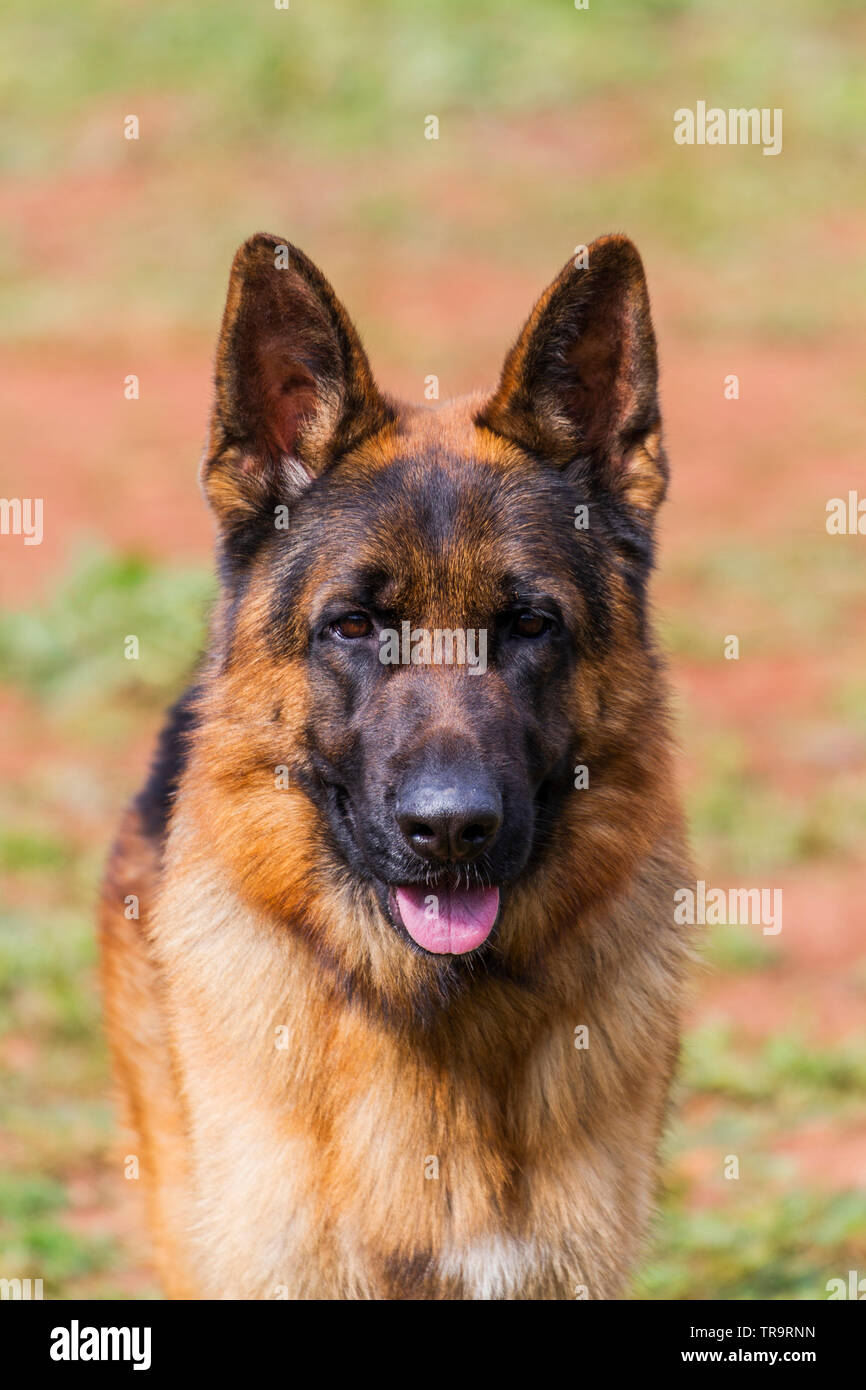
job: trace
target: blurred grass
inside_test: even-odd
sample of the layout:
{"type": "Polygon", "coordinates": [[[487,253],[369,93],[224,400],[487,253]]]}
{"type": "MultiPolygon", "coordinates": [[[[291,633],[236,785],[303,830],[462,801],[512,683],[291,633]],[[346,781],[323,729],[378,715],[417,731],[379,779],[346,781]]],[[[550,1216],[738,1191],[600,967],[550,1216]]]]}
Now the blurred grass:
{"type": "Polygon", "coordinates": [[[739,1192],[740,1184],[732,1181],[717,1209],[696,1210],[685,1203],[685,1187],[669,1189],[662,1210],[664,1254],[655,1257],[637,1280],[637,1298],[679,1300],[819,1300],[827,1297],[827,1280],[847,1276],[847,1269],[862,1264],[866,1223],[866,1194],[855,1192],[831,1196],[801,1192],[777,1195],[753,1183],[739,1192]]]}
{"type": "Polygon", "coordinates": [[[95,1273],[103,1273],[117,1258],[117,1247],[109,1240],[80,1236],[64,1229],[60,1221],[67,1200],[65,1185],[55,1179],[38,1176],[18,1179],[0,1178],[0,1217],[4,1230],[4,1267],[22,1271],[17,1277],[43,1278],[45,1297],[57,1297],[61,1290],[95,1273]]]}
{"type": "Polygon", "coordinates": [[[727,631],[739,635],[741,654],[759,650],[763,658],[785,655],[808,642],[809,648],[831,650],[844,638],[852,616],[863,611],[863,559],[856,546],[816,543],[815,536],[775,537],[750,545],[730,537],[725,544],[678,550],[665,562],[665,580],[677,587],[676,611],[665,615],[660,629],[666,650],[675,654],[718,664],[724,633],[706,620],[722,599],[727,631]]]}
{"type": "Polygon", "coordinates": [[[838,1096],[858,1099],[866,1089],[866,1035],[845,1046],[821,1047],[805,1030],[803,1034],[784,1033],[775,1035],[759,1046],[748,1045],[726,1025],[707,1024],[691,1032],[684,1047],[683,1074],[688,1088],[704,1095],[724,1095],[743,1102],[771,1102],[784,1109],[791,1091],[798,1097],[816,1098],[824,1108],[838,1096]]]}
{"type": "Polygon", "coordinates": [[[774,968],[779,962],[779,948],[747,926],[732,924],[711,933],[710,943],[704,952],[704,958],[714,969],[734,974],[749,974],[774,968]]]}
{"type": "MultiPolygon", "coordinates": [[[[0,914],[0,1125],[3,1180],[0,1186],[0,1266],[22,1277],[42,1277],[46,1297],[126,1297],[117,1280],[129,1257],[111,1232],[75,1230],[76,1209],[68,1187],[71,1170],[102,1202],[121,1179],[118,1169],[105,1167],[114,1132],[96,974],[94,899],[107,839],[102,811],[111,797],[82,782],[74,761],[67,771],[62,761],[49,779],[7,781],[0,795],[0,863],[5,889],[0,914]]],[[[7,690],[22,693],[43,716],[52,733],[98,764],[109,750],[137,736],[143,716],[154,716],[187,678],[203,645],[213,586],[212,573],[198,566],[160,566],[140,557],[91,548],[82,554],[48,600],[36,607],[0,614],[0,679],[7,690]],[[139,637],[139,660],[125,660],[124,643],[130,633],[139,637]]],[[[138,1279],[133,1295],[151,1297],[154,1287],[138,1279]]]]}
{"type": "Polygon", "coordinates": [[[143,557],[115,554],[91,548],[81,554],[70,574],[47,604],[28,610],[0,613],[0,679],[56,709],[62,706],[66,720],[83,711],[88,721],[111,710],[123,699],[142,706],[159,706],[166,694],[188,675],[205,644],[207,611],[216,587],[210,570],[188,566],[157,566],[143,557]],[[136,637],[139,656],[126,658],[127,638],[136,637]]]}
{"type": "Polygon", "coordinates": [[[866,1191],[812,1192],[794,1185],[790,1163],[772,1156],[773,1139],[781,1132],[791,1134],[806,1120],[826,1123],[828,1130],[860,1122],[866,1067],[866,1036],[838,1048],[814,1047],[807,1026],[803,1033],[778,1035],[755,1047],[736,1037],[729,1026],[703,1025],[686,1037],[677,1116],[667,1141],[668,1159],[662,1202],[648,1257],[635,1284],[635,1296],[646,1299],[729,1299],[814,1300],[827,1298],[826,1282],[862,1265],[866,1251],[866,1191]],[[692,1154],[704,1158],[700,1198],[695,1197],[692,1154]],[[735,1179],[724,1176],[729,1156],[740,1164],[735,1179]],[[724,1104],[707,1108],[713,1098],[724,1104]]]}
{"type": "Polygon", "coordinates": [[[700,783],[687,794],[688,818],[707,869],[718,872],[726,865],[745,877],[785,870],[802,863],[856,855],[866,837],[866,786],[859,766],[812,769],[809,776],[805,767],[795,787],[776,785],[763,769],[753,769],[741,740],[727,730],[716,728],[697,732],[689,747],[695,748],[703,772],[700,783]]]}
{"type": "Polygon", "coordinates": [[[627,96],[638,87],[645,102],[674,79],[704,88],[720,105],[741,104],[743,88],[766,89],[772,106],[801,91],[803,58],[809,58],[808,83],[815,99],[799,119],[812,121],[825,147],[832,138],[853,151],[861,97],[857,56],[851,43],[862,15],[855,0],[766,0],[760,7],[728,0],[620,0],[616,6],[596,5],[581,13],[559,0],[479,0],[469,8],[459,0],[440,0],[434,10],[422,0],[371,0],[363,7],[332,0],[293,0],[289,12],[227,0],[217,7],[183,0],[170,6],[119,7],[111,0],[80,0],[76,7],[12,0],[7,9],[2,114],[8,117],[27,103],[42,117],[14,138],[7,127],[0,158],[31,170],[41,159],[68,164],[77,151],[71,122],[83,92],[98,109],[136,93],[155,97],[167,108],[162,139],[172,138],[173,101],[188,145],[219,152],[264,138],[311,141],[321,151],[400,139],[400,117],[416,120],[421,107],[454,116],[470,112],[519,117],[609,90],[627,96]],[[36,49],[41,62],[24,66],[17,59],[36,49]]]}
{"type": "MultiPolygon", "coordinates": [[[[620,227],[713,280],[723,292],[674,307],[693,337],[736,330],[810,339],[833,319],[857,324],[851,277],[866,275],[866,252],[858,238],[820,258],[820,290],[795,268],[818,255],[809,215],[834,195],[825,220],[836,228],[862,203],[864,96],[858,61],[866,31],[861,7],[841,0],[624,0],[578,12],[567,0],[483,0],[469,7],[458,0],[373,0],[362,7],[343,0],[293,0],[289,12],[236,0],[119,7],[110,0],[81,0],[74,6],[10,0],[0,61],[0,166],[27,179],[62,170],[67,237],[25,204],[20,229],[0,236],[0,326],[12,338],[69,332],[85,320],[106,334],[209,324],[230,250],[259,225],[325,251],[337,283],[361,241],[378,267],[464,254],[503,269],[536,268],[540,244],[564,259],[574,241],[620,227]],[[783,108],[784,152],[771,160],[750,146],[702,152],[673,144],[673,111],[700,98],[723,105],[783,108]],[[81,277],[92,256],[84,230],[96,217],[101,228],[98,284],[81,277]],[[141,139],[122,139],[123,118],[140,116],[141,139]],[[424,117],[440,117],[440,140],[424,140],[424,117]],[[455,217],[452,188],[455,176],[466,186],[455,217]],[[521,195],[515,197],[514,158],[522,163],[521,195]],[[117,180],[118,197],[105,198],[105,180],[117,180]],[[129,245],[135,245],[135,276],[130,276],[129,245]]],[[[380,328],[375,294],[363,308],[374,332],[380,328]]]]}
{"type": "MultiPolygon", "coordinates": [[[[62,891],[52,882],[44,896],[62,900],[48,912],[37,905],[36,895],[20,894],[20,907],[0,907],[0,1043],[3,1063],[0,1090],[0,1154],[0,1262],[5,1274],[43,1279],[45,1298],[88,1296],[94,1279],[105,1277],[110,1290],[127,1258],[114,1234],[96,1229],[76,1230],[70,1184],[75,1180],[91,1184],[103,1172],[113,1130],[95,974],[95,947],[91,898],[93,870],[89,864],[86,889],[73,875],[62,891]]],[[[6,879],[8,887],[18,896],[21,888],[31,889],[30,874],[20,868],[6,879]]],[[[77,851],[71,842],[63,848],[63,863],[74,863],[77,851]]]]}
{"type": "MultiPolygon", "coordinates": [[[[808,342],[860,326],[854,284],[866,274],[866,251],[855,230],[863,200],[863,5],[853,0],[625,0],[576,12],[568,0],[441,0],[434,8],[423,0],[292,0],[289,13],[232,0],[154,5],[6,0],[0,56],[0,167],[7,178],[0,246],[0,338],[72,343],[136,345],[144,333],[211,334],[231,249],[257,226],[283,232],[321,258],[338,286],[351,277],[366,329],[388,358],[427,370],[437,331],[406,333],[389,299],[441,266],[536,283],[539,269],[597,233],[622,227],[676,276],[665,325],[693,342],[714,334],[765,344],[808,342]],[[745,147],[701,157],[672,143],[673,110],[703,98],[711,104],[784,108],[784,152],[774,160],[745,147]],[[141,141],[122,139],[123,117],[141,116],[141,141]],[[423,140],[425,115],[441,119],[439,142],[423,140]]],[[[211,573],[90,547],[43,605],[0,615],[0,694],[26,704],[53,754],[36,775],[20,767],[0,790],[0,1162],[0,1273],[45,1278],[47,1297],[153,1295],[114,1233],[81,1223],[81,1188],[95,1207],[117,1199],[92,926],[95,889],[112,819],[133,773],[117,765],[187,678],[203,643],[211,573]],[[126,635],[139,637],[140,660],[123,659],[126,635]]],[[[807,1116],[848,1123],[863,1093],[865,1040],[815,1047],[804,1030],[759,1043],[712,1024],[695,1029],[688,1041],[658,1238],[637,1286],[642,1298],[825,1298],[825,1281],[865,1262],[866,1199],[859,1194],[822,1195],[791,1187],[769,1154],[775,1135],[807,1116]],[[697,1205],[687,1160],[703,1148],[740,1154],[753,1180],[710,1185],[717,1205],[697,1205]]],[[[722,612],[747,649],[770,659],[796,648],[818,663],[847,643],[862,605],[862,561],[852,546],[815,547],[809,537],[707,548],[701,526],[700,549],[680,544],[665,569],[684,599],[664,626],[665,645],[698,675],[719,665],[718,633],[706,614],[722,612]]],[[[710,722],[686,702],[682,734],[701,776],[689,799],[697,862],[730,881],[804,865],[849,863],[864,838],[866,802],[858,766],[822,766],[792,787],[758,766],[733,720],[710,722]]],[[[711,935],[709,962],[733,978],[772,974],[782,959],[778,942],[732,926],[711,935]]],[[[848,738],[866,734],[866,684],[847,673],[832,687],[827,714],[848,738]]],[[[482,334],[469,312],[448,360],[474,366],[482,334]]],[[[841,426],[826,410],[819,423],[830,448],[841,426]]],[[[767,720],[797,745],[783,709],[767,720]]]]}

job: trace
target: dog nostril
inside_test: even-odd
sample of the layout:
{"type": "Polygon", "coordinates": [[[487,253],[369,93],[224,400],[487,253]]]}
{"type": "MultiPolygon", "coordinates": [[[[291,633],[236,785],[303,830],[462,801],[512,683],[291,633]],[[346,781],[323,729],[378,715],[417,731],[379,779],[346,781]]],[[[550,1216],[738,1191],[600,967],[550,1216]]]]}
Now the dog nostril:
{"type": "Polygon", "coordinates": [[[501,822],[498,814],[491,813],[476,817],[462,824],[458,822],[452,829],[453,852],[457,858],[474,859],[487,848],[497,833],[501,822]]]}
{"type": "Polygon", "coordinates": [[[434,838],[436,833],[430,825],[418,822],[414,822],[408,828],[409,839],[430,840],[434,838]]]}
{"type": "Polygon", "coordinates": [[[489,834],[489,830],[479,823],[473,823],[463,828],[460,833],[459,838],[465,843],[474,845],[485,840],[489,834]]]}

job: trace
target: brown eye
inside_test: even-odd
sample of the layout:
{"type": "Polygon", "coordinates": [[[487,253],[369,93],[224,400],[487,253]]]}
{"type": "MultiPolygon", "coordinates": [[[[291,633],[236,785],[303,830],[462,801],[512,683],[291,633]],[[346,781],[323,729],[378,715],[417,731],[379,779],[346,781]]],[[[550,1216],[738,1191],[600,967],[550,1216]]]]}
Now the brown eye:
{"type": "Polygon", "coordinates": [[[547,620],[543,615],[526,610],[515,615],[512,626],[513,633],[517,636],[525,638],[537,638],[547,629],[547,620]]]}
{"type": "Polygon", "coordinates": [[[372,621],[363,613],[352,613],[341,617],[331,624],[332,631],[344,639],[357,639],[369,636],[373,630],[372,621]]]}

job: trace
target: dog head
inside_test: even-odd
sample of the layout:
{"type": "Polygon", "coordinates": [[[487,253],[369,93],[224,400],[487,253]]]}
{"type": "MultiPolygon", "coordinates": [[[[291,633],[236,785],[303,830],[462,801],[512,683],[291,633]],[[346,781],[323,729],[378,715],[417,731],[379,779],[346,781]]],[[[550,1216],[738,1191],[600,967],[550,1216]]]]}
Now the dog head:
{"type": "Polygon", "coordinates": [[[645,586],[653,552],[653,519],[668,479],[660,432],[655,345],[641,261],[628,239],[608,236],[590,245],[586,268],[569,264],[542,296],[510,352],[495,392],[431,408],[400,405],[378,389],[355,328],[324,278],[300,250],[263,234],[243,245],[234,262],[217,357],[215,407],[201,476],[217,521],[223,593],[204,690],[196,786],[214,844],[250,897],[310,937],[345,973],[374,975],[402,957],[413,970],[455,971],[461,958],[526,964],[555,924],[619,882],[652,838],[664,761],[657,663],[647,625],[645,586]]]}

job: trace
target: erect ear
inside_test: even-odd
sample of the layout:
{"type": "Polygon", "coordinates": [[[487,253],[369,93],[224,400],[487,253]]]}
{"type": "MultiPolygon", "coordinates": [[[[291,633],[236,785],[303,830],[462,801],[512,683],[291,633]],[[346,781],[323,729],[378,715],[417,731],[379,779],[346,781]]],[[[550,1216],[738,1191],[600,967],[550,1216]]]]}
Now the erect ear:
{"type": "Polygon", "coordinates": [[[393,411],[376,387],[358,334],[327,281],[303,253],[273,235],[257,234],[240,247],[234,259],[217,352],[215,379],[216,393],[202,475],[206,495],[221,521],[232,530],[240,530],[252,517],[291,497],[348,450],[393,419],[393,411]]]}
{"type": "Polygon", "coordinates": [[[597,488],[650,514],[664,497],[668,469],[662,448],[658,400],[656,347],[642,262],[634,245],[624,236],[608,236],[589,245],[585,268],[570,262],[539,300],[505,363],[498,388],[475,422],[564,468],[573,465],[576,473],[597,488]]]}

